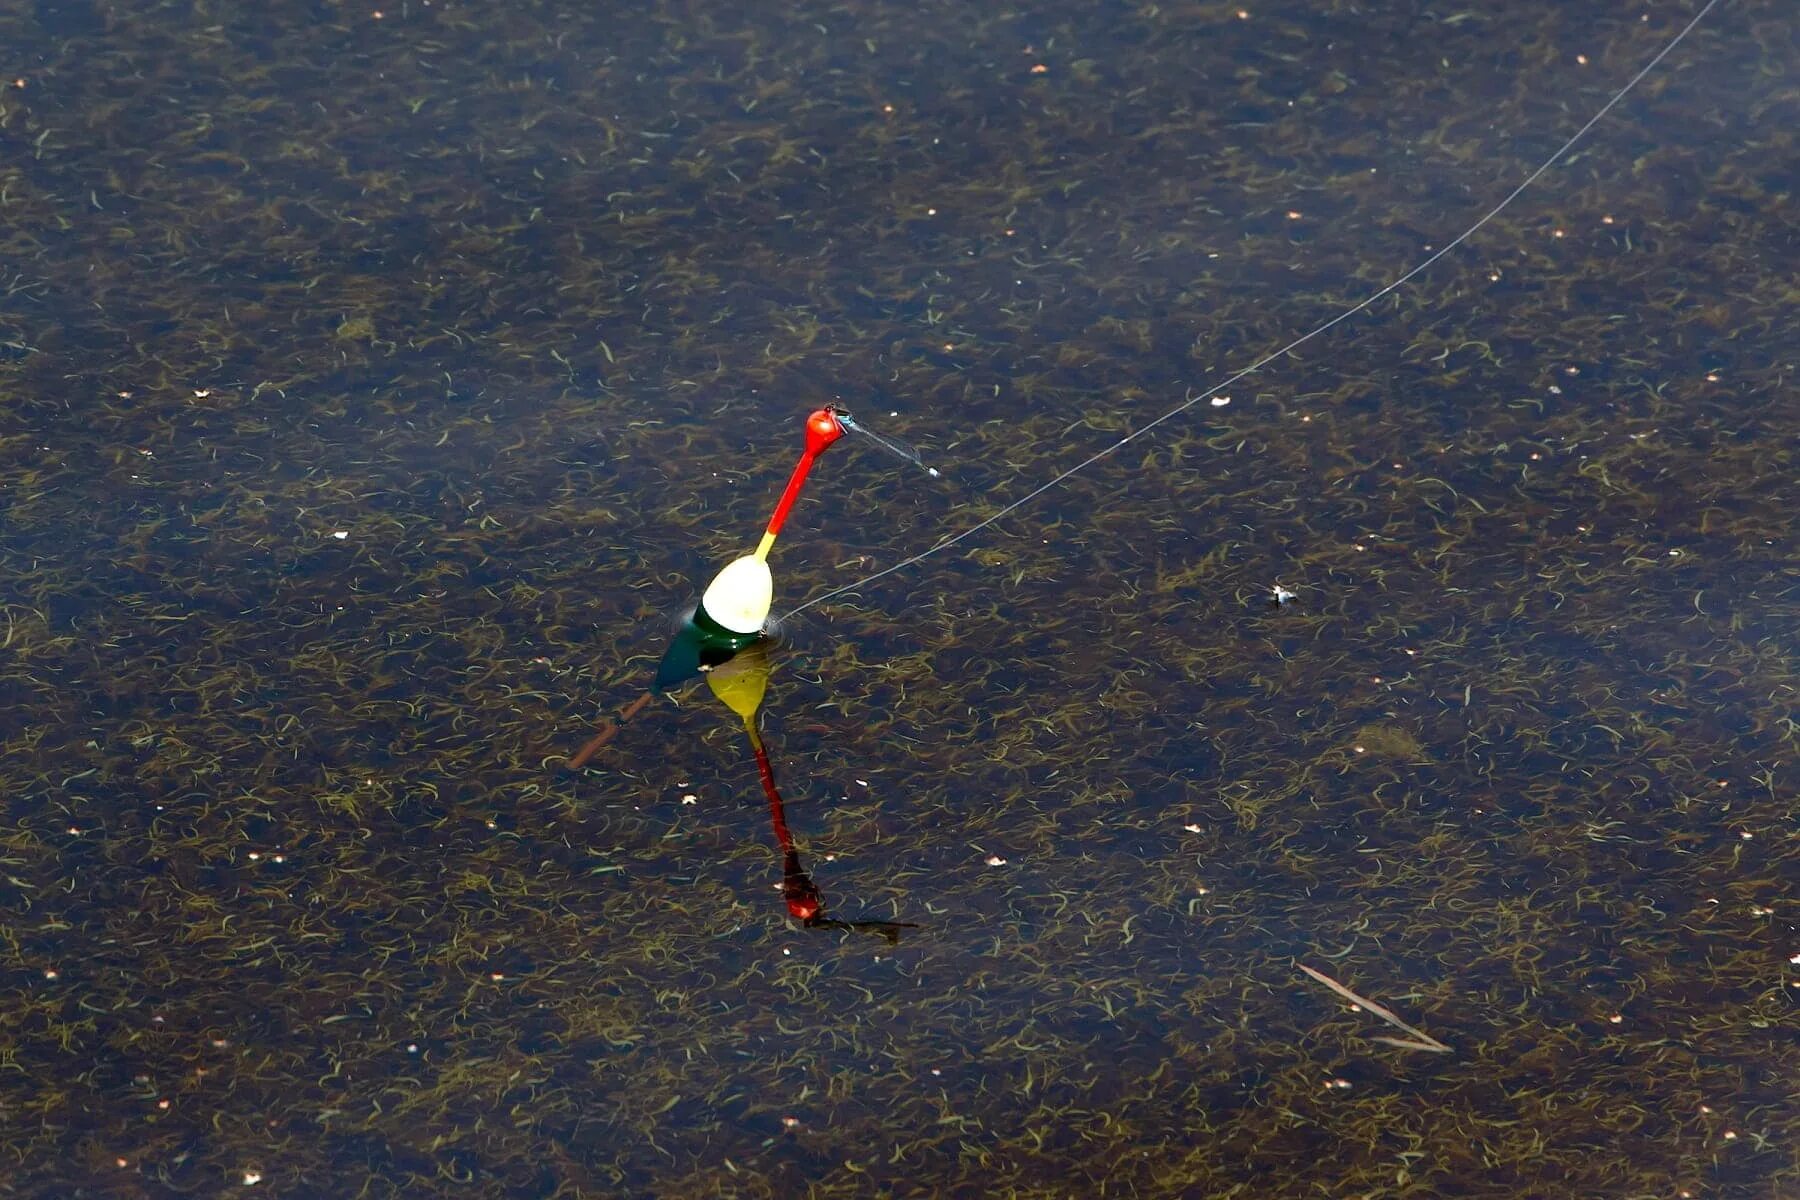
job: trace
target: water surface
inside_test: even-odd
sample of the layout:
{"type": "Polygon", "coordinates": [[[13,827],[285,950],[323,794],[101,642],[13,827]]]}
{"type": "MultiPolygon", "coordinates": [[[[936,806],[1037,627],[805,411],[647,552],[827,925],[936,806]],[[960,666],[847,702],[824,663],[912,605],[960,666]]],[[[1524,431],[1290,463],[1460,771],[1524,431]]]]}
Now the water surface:
{"type": "Polygon", "coordinates": [[[788,622],[759,718],[796,857],[832,918],[917,928],[804,927],[788,915],[783,854],[740,720],[700,685],[651,704],[579,772],[568,756],[647,686],[676,610],[759,533],[814,406],[835,401],[928,454],[942,484],[849,442],[825,457],[773,560],[784,609],[925,549],[1360,299],[1470,224],[1576,129],[1689,18],[1689,6],[942,5],[133,5],[48,0],[0,14],[0,636],[4,1138],[17,1195],[528,1195],[1779,1196],[1797,1188],[1795,786],[1794,22],[1783,4],[1727,2],[1537,188],[1413,285],[955,547],[788,622]],[[1440,1056],[1373,1041],[1396,1032],[1299,972],[1318,968],[1452,1046],[1440,1056]]]}

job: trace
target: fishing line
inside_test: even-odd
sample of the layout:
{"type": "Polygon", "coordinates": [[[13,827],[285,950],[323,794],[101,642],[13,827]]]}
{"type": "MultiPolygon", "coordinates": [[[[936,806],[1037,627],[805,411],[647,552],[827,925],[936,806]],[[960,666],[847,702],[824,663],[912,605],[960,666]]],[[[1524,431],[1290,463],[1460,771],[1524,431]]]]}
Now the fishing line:
{"type": "Polygon", "coordinates": [[[1586,122],[1505,197],[1444,246],[1377,291],[1290,342],[1180,403],[1136,430],[1096,452],[967,529],[941,539],[923,551],[876,572],[807,600],[784,615],[785,619],[920,562],[973,536],[1167,421],[1287,355],[1399,289],[1470,238],[1502,212],[1562,158],[1676,48],[1721,1],[1708,0],[1689,22],[1606,102],[1586,122]]]}

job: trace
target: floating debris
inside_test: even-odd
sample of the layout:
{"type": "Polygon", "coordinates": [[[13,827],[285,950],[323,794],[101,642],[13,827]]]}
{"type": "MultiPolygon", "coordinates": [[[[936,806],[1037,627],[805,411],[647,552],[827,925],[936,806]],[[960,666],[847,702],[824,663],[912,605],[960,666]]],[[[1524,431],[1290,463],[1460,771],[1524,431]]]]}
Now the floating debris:
{"type": "Polygon", "coordinates": [[[1452,1052],[1448,1045],[1408,1024],[1385,1007],[1358,994],[1322,972],[1304,964],[1297,964],[1300,970],[1344,997],[1360,1008],[1369,1012],[1411,1035],[1411,1040],[1377,1036],[1372,1040],[1402,1048],[1444,1053],[1452,1052]]]}

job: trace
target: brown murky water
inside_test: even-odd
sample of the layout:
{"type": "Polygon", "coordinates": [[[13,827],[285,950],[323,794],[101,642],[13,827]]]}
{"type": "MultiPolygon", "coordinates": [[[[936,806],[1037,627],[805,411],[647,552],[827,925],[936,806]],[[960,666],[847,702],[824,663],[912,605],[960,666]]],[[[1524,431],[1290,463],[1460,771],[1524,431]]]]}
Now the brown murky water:
{"type": "Polygon", "coordinates": [[[760,530],[812,407],[838,400],[944,469],[940,483],[848,442],[824,459],[773,560],[783,611],[961,530],[1401,273],[1504,195],[1671,38],[1693,8],[1534,3],[1461,9],[1196,4],[583,6],[40,3],[0,14],[0,786],[0,1104],[10,1195],[1782,1197],[1796,1190],[1796,753],[1795,26],[1783,4],[1725,3],[1531,193],[1404,291],[944,552],[786,622],[751,738],[707,683],[649,702],[576,772],[569,756],[646,688],[678,609],[760,530]],[[1403,1050],[1301,964],[1386,1007],[1451,1052],[1403,1050]]]}

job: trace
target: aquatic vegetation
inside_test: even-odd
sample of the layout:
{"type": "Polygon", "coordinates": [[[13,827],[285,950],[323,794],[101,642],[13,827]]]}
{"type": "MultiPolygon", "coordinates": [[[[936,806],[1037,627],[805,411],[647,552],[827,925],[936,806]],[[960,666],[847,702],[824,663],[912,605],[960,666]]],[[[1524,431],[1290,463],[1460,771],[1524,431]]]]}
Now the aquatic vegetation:
{"type": "Polygon", "coordinates": [[[1795,1188],[1795,661],[1791,86],[1796,31],[1784,8],[1728,4],[1543,189],[1407,290],[970,541],[788,624],[759,717],[795,856],[844,920],[917,924],[898,940],[799,926],[783,904],[787,856],[740,727],[702,688],[641,704],[676,610],[767,516],[804,412],[839,400],[895,438],[924,443],[945,487],[878,471],[821,471],[781,565],[784,595],[812,596],[918,553],[1377,287],[1504,192],[1672,35],[1678,14],[1563,3],[1449,13],[1191,5],[733,10],[548,8],[12,5],[0,20],[0,335],[0,905],[0,1091],[9,1186],[23,1195],[114,1194],[845,1196],[888,1194],[1776,1195],[1795,1188]],[[1298,966],[1305,963],[1454,1049],[1403,1050],[1298,966]]]}

